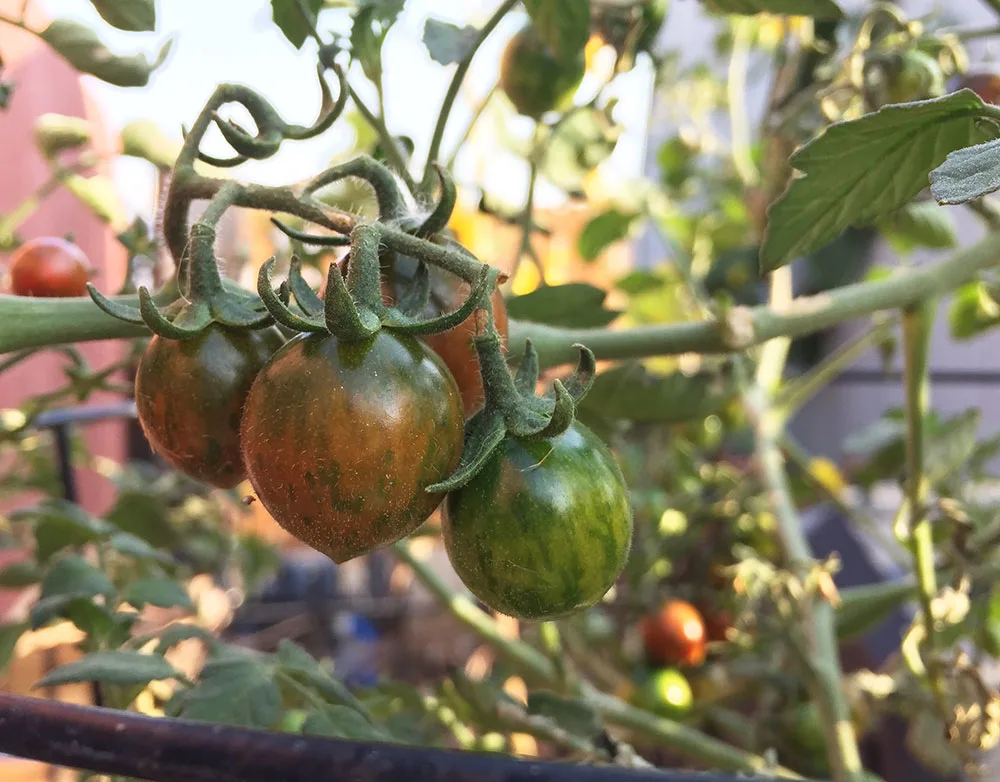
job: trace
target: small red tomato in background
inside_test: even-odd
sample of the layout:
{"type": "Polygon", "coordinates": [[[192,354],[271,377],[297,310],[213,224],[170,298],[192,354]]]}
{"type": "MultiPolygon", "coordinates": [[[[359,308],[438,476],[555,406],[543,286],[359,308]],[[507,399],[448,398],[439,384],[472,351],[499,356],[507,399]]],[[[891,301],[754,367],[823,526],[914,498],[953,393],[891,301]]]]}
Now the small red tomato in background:
{"type": "Polygon", "coordinates": [[[665,602],[659,611],[644,618],[641,625],[641,631],[647,658],[652,664],[665,665],[698,666],[704,661],[706,650],[706,627],[701,613],[690,603],[676,599],[665,602]]]}
{"type": "Polygon", "coordinates": [[[29,240],[16,249],[11,256],[9,264],[10,290],[16,295],[42,297],[74,297],[87,295],[86,285],[92,273],[92,268],[87,257],[77,245],[60,238],[48,237],[29,240]]]}
{"type": "Polygon", "coordinates": [[[979,95],[984,101],[995,104],[1000,103],[1000,75],[986,72],[965,74],[959,81],[957,86],[958,90],[964,88],[970,89],[979,95]]]}

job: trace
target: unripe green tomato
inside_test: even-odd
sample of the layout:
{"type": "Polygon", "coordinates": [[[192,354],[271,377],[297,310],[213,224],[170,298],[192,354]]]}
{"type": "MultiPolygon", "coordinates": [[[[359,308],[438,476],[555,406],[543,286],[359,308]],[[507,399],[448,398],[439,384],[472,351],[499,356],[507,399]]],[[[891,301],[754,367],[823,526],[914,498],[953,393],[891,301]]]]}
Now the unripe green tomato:
{"type": "Polygon", "coordinates": [[[658,714],[673,719],[678,719],[686,715],[691,709],[693,702],[693,693],[687,678],[678,670],[671,668],[664,668],[653,672],[644,682],[641,691],[643,704],[658,714]]]}
{"type": "Polygon", "coordinates": [[[571,97],[582,79],[585,69],[584,52],[580,52],[568,61],[561,61],[548,49],[532,26],[528,25],[520,30],[509,42],[504,50],[501,62],[499,84],[519,114],[538,120],[544,113],[557,108],[571,97]]]}
{"type": "Polygon", "coordinates": [[[945,78],[940,66],[936,59],[919,50],[909,50],[901,54],[901,62],[897,71],[890,77],[886,92],[887,102],[895,104],[928,99],[944,95],[946,91],[945,78]]]}

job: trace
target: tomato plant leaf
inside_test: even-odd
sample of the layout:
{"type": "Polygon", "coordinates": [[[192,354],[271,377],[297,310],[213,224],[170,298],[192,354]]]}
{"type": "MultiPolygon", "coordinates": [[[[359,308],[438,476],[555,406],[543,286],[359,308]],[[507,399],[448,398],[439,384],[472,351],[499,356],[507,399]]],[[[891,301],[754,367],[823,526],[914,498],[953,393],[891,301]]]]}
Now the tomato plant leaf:
{"type": "Polygon", "coordinates": [[[0,625],[0,672],[1,674],[10,662],[14,655],[16,645],[21,636],[28,628],[27,623],[21,622],[2,625],[0,625]]]}
{"type": "Polygon", "coordinates": [[[180,144],[168,138],[156,124],[149,120],[134,120],[123,127],[121,133],[122,150],[121,154],[146,160],[161,169],[169,169],[173,164],[180,149],[180,144]]]}
{"type": "Polygon", "coordinates": [[[628,237],[639,214],[634,212],[623,212],[612,208],[592,218],[583,229],[578,238],[577,245],[578,251],[584,260],[591,261],[596,260],[605,249],[612,244],[628,237]]]}
{"type": "Polygon", "coordinates": [[[432,60],[445,66],[462,61],[471,52],[480,32],[477,28],[470,26],[459,27],[453,24],[429,17],[425,23],[423,34],[423,41],[432,60]]]}
{"type": "Polygon", "coordinates": [[[168,703],[168,710],[172,715],[189,719],[248,727],[269,728],[280,719],[282,706],[280,689],[273,679],[273,668],[262,658],[234,651],[226,656],[211,660],[204,666],[197,687],[178,693],[168,703]]]}
{"type": "Polygon", "coordinates": [[[296,49],[300,49],[309,35],[311,25],[315,23],[316,16],[323,6],[323,0],[271,0],[272,19],[288,40],[296,49]],[[306,11],[312,16],[311,20],[305,17],[306,11]]]}
{"type": "Polygon", "coordinates": [[[835,611],[837,638],[843,641],[860,637],[876,627],[904,603],[916,596],[916,586],[906,581],[901,581],[858,586],[840,590],[840,602],[835,611]]]}
{"type": "Polygon", "coordinates": [[[576,0],[524,0],[523,4],[539,36],[546,45],[559,59],[568,60],[582,52],[590,36],[590,8],[589,3],[576,0]]]}
{"type": "Polygon", "coordinates": [[[832,241],[849,226],[867,224],[902,207],[928,184],[928,175],[950,151],[1000,136],[1000,128],[980,121],[986,106],[972,90],[964,89],[944,97],[915,103],[890,105],[858,119],[833,124],[794,154],[790,163],[803,174],[792,180],[782,195],[770,206],[760,266],[767,273],[832,241]]]}
{"type": "Polygon", "coordinates": [[[85,206],[97,217],[102,221],[117,230],[123,230],[127,223],[127,216],[115,185],[109,176],[99,174],[88,177],[73,175],[66,177],[63,182],[64,186],[85,206]]]}
{"type": "Polygon", "coordinates": [[[925,454],[925,471],[928,478],[933,484],[950,477],[965,464],[975,449],[976,438],[981,420],[981,411],[977,408],[971,408],[959,414],[951,417],[934,427],[927,440],[925,454]]]}
{"type": "Polygon", "coordinates": [[[172,608],[182,608],[189,611],[194,611],[194,606],[187,592],[176,582],[168,578],[156,577],[150,577],[133,581],[122,594],[122,599],[139,609],[148,604],[165,609],[172,608]]]}
{"type": "Polygon", "coordinates": [[[961,204],[994,192],[1000,189],[1000,140],[993,140],[984,143],[955,150],[947,156],[942,164],[930,172],[931,194],[941,204],[961,204]]]}
{"type": "Polygon", "coordinates": [[[39,582],[42,577],[41,570],[35,561],[29,559],[13,563],[0,570],[0,588],[23,588],[39,582]]]}
{"type": "Polygon", "coordinates": [[[605,326],[612,322],[621,312],[602,308],[607,295],[604,290],[585,283],[570,283],[562,285],[544,286],[527,294],[509,297],[506,302],[509,317],[521,320],[570,328],[584,328],[605,326]]]}
{"type": "Polygon", "coordinates": [[[725,13],[751,15],[759,13],[766,13],[805,16],[821,19],[841,19],[844,15],[843,11],[834,0],[704,0],[707,7],[711,10],[721,13],[725,13]]]}
{"type": "Polygon", "coordinates": [[[125,532],[118,532],[110,537],[110,545],[112,549],[120,554],[142,560],[150,560],[165,564],[173,563],[173,558],[168,554],[155,548],[138,536],[125,532]]]}
{"type": "Polygon", "coordinates": [[[959,287],[954,293],[948,309],[948,320],[952,339],[965,340],[976,336],[1000,324],[1000,303],[991,294],[988,286],[981,281],[973,280],[959,287]]]}
{"type": "Polygon", "coordinates": [[[893,215],[881,221],[880,228],[884,236],[898,254],[906,254],[920,247],[936,249],[945,249],[957,246],[957,238],[953,219],[950,212],[932,201],[922,201],[909,203],[893,215]]]}
{"type": "Polygon", "coordinates": [[[545,149],[540,171],[550,182],[567,192],[579,191],[586,176],[611,155],[621,134],[621,128],[616,124],[608,111],[592,107],[580,109],[567,116],[554,131],[545,149]]]}
{"type": "Polygon", "coordinates": [[[323,704],[314,712],[309,715],[303,724],[302,733],[359,741],[390,741],[392,737],[379,726],[373,724],[353,708],[337,705],[323,704]]]}
{"type": "Polygon", "coordinates": [[[528,696],[527,709],[529,714],[547,717],[569,732],[578,736],[589,738],[599,735],[601,731],[601,722],[595,710],[581,699],[568,699],[549,691],[540,690],[530,692],[528,696]]]}
{"type": "Polygon", "coordinates": [[[34,688],[81,682],[99,682],[118,685],[136,685],[178,677],[179,672],[161,656],[145,654],[132,650],[112,650],[95,652],[52,671],[35,683],[34,688]]]}
{"type": "Polygon", "coordinates": [[[150,31],[155,30],[156,13],[154,0],[89,0],[103,19],[111,25],[121,30],[137,32],[150,31]]]}
{"type": "Polygon", "coordinates": [[[633,363],[613,368],[598,375],[590,391],[579,404],[581,410],[607,419],[670,423],[676,423],[703,418],[721,409],[734,394],[733,386],[726,376],[720,373],[706,373],[691,375],[676,372],[663,376],[651,374],[641,364],[633,363]]]}
{"type": "Polygon", "coordinates": [[[93,75],[105,82],[123,87],[137,87],[146,85],[152,72],[164,61],[169,52],[172,42],[168,40],[161,48],[155,60],[151,62],[143,55],[119,56],[110,51],[90,28],[77,22],[65,19],[56,19],[39,36],[79,71],[93,75]]]}
{"type": "Polygon", "coordinates": [[[41,598],[63,595],[82,597],[91,597],[99,595],[109,595],[114,593],[114,587],[107,575],[100,569],[89,563],[82,556],[70,555],[57,560],[41,582],[41,598]]]}
{"type": "Polygon", "coordinates": [[[403,0],[370,0],[361,5],[354,15],[350,38],[352,58],[360,64],[365,75],[374,83],[380,83],[382,74],[381,49],[386,36],[403,7],[403,0]]]}

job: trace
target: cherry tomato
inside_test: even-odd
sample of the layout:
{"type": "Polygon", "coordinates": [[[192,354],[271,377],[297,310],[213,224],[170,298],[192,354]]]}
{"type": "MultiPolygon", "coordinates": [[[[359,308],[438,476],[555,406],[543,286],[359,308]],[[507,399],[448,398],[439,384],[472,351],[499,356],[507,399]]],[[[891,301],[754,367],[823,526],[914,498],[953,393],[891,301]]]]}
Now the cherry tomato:
{"type": "Polygon", "coordinates": [[[519,114],[537,119],[546,112],[555,109],[574,93],[583,76],[585,68],[585,59],[582,51],[563,62],[545,45],[532,25],[527,25],[511,38],[503,52],[500,65],[500,86],[519,114]]]}
{"type": "Polygon", "coordinates": [[[42,297],[74,297],[87,295],[86,285],[92,273],[92,269],[86,256],[78,246],[56,236],[28,240],[14,251],[9,262],[10,289],[15,295],[42,297]]]}
{"type": "Polygon", "coordinates": [[[232,330],[214,324],[197,336],[187,340],[174,340],[153,336],[140,359],[135,380],[135,395],[139,421],[152,448],[170,464],[190,477],[221,488],[232,488],[245,478],[240,447],[240,425],[244,402],[255,376],[284,341],[280,333],[272,328],[253,331],[232,330]]]}
{"type": "MultiPolygon", "coordinates": [[[[449,368],[459,387],[466,416],[470,417],[484,403],[484,393],[477,352],[472,340],[477,336],[477,317],[474,313],[456,327],[447,331],[423,336],[422,340],[438,354],[449,368]]],[[[433,267],[429,271],[431,282],[431,296],[423,317],[430,318],[458,308],[469,294],[471,286],[455,276],[433,267]]],[[[506,350],[508,335],[508,320],[504,298],[499,290],[494,290],[491,299],[494,322],[506,350]]],[[[383,277],[383,291],[389,302],[402,293],[401,287],[405,278],[404,273],[396,273],[391,280],[383,277]]]]}
{"type": "Polygon", "coordinates": [[[641,631],[647,657],[652,664],[662,665],[698,666],[704,661],[706,649],[706,628],[701,613],[690,603],[680,600],[673,599],[665,602],[659,611],[643,618],[641,625],[641,631]]]}
{"type": "Polygon", "coordinates": [[[959,89],[966,88],[972,90],[980,96],[984,101],[995,104],[1000,102],[1000,75],[991,73],[971,73],[963,76],[958,85],[959,89]]]}
{"type": "Polygon", "coordinates": [[[424,488],[449,476],[456,469],[463,445],[462,401],[453,377],[438,356],[414,338],[382,330],[366,341],[343,343],[329,334],[302,335],[286,344],[257,376],[247,400],[242,425],[243,456],[251,483],[265,509],[291,534],[339,563],[399,540],[428,518],[442,500],[441,494],[428,494],[424,488]]]}
{"type": "Polygon", "coordinates": [[[671,668],[665,668],[653,672],[644,682],[640,692],[642,700],[647,707],[664,716],[675,719],[682,717],[690,711],[693,703],[693,693],[687,678],[678,670],[671,668]]]}
{"type": "Polygon", "coordinates": [[[499,612],[519,618],[543,620],[567,615],[598,602],[614,583],[625,564],[631,545],[632,519],[625,482],[612,455],[598,437],[577,421],[563,434],[550,440],[506,439],[469,484],[448,495],[443,522],[444,541],[451,562],[462,581],[482,602],[499,612]]]}

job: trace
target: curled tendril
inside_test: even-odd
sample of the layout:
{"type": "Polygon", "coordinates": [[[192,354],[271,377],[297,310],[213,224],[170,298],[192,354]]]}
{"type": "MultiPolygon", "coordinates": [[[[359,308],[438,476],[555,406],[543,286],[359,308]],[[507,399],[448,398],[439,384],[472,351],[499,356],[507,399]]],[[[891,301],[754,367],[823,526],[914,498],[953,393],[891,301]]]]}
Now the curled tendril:
{"type": "Polygon", "coordinates": [[[291,238],[306,244],[317,246],[347,246],[350,242],[349,237],[336,234],[331,234],[321,235],[311,234],[292,228],[277,218],[271,216],[271,222],[283,233],[291,238]]]}
{"type": "Polygon", "coordinates": [[[286,125],[284,135],[291,140],[306,140],[317,136],[328,130],[344,110],[349,93],[346,82],[346,78],[342,68],[334,63],[331,67],[338,79],[338,98],[334,101],[329,85],[323,75],[328,66],[321,63],[317,67],[317,75],[321,92],[321,106],[319,115],[315,123],[307,127],[296,125],[286,125]]]}
{"type": "Polygon", "coordinates": [[[398,220],[404,216],[406,208],[405,202],[394,175],[387,167],[370,156],[364,155],[326,170],[306,184],[303,194],[310,195],[322,188],[347,177],[355,177],[366,181],[374,190],[379,212],[379,218],[383,220],[398,220]]]}
{"type": "Polygon", "coordinates": [[[439,178],[441,193],[440,197],[433,211],[416,231],[415,235],[422,237],[430,236],[443,230],[447,225],[455,206],[457,198],[457,191],[454,181],[446,169],[434,162],[433,167],[439,178]]]}

